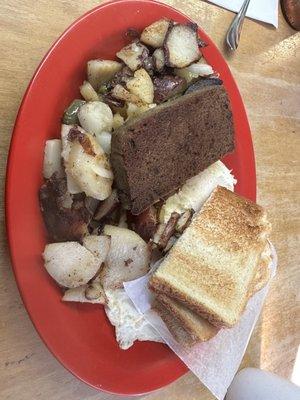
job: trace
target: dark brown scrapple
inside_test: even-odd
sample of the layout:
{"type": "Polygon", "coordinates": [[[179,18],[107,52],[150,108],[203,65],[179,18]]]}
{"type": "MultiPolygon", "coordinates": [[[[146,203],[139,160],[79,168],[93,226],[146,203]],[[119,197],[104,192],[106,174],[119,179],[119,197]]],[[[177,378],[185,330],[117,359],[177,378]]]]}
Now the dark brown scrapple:
{"type": "Polygon", "coordinates": [[[234,150],[234,133],[232,115],[228,98],[223,86],[210,86],[186,95],[159,106],[149,111],[139,118],[128,122],[116,131],[112,137],[112,149],[111,160],[119,195],[124,207],[131,210],[132,214],[138,214],[160,199],[166,197],[177,189],[188,179],[194,176],[225,155],[234,150]]]}

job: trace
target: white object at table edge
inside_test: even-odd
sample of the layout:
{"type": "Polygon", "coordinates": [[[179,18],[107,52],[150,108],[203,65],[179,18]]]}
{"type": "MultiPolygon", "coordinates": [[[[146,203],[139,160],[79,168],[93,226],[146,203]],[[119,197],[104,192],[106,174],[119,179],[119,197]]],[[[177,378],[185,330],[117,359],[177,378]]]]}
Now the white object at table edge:
{"type": "MultiPolygon", "coordinates": [[[[270,24],[278,28],[278,0],[251,0],[246,14],[247,17],[270,24]]],[[[227,9],[231,11],[237,12],[240,10],[244,0],[208,0],[212,3],[227,9]]]]}

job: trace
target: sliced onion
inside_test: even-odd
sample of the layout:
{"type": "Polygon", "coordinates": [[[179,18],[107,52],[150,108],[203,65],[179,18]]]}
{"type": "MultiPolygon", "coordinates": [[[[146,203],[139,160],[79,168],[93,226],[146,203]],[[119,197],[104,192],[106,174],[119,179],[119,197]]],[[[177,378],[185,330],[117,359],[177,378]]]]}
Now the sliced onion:
{"type": "Polygon", "coordinates": [[[109,170],[99,165],[92,165],[91,167],[94,172],[98,175],[104,178],[111,179],[113,179],[113,175],[112,171],[109,170]]]}
{"type": "Polygon", "coordinates": [[[109,197],[102,202],[99,207],[94,217],[94,219],[98,221],[100,220],[109,214],[116,208],[119,203],[119,202],[116,190],[114,189],[109,197]]]}
{"type": "Polygon", "coordinates": [[[214,73],[213,69],[210,65],[202,63],[194,63],[187,67],[186,66],[187,70],[194,74],[196,74],[199,76],[208,76],[213,74],[214,73]]]}
{"type": "Polygon", "coordinates": [[[120,217],[119,221],[118,226],[122,228],[128,228],[127,220],[127,216],[126,211],[123,210],[120,217]]]}
{"type": "Polygon", "coordinates": [[[96,135],[96,139],[99,144],[106,154],[110,154],[111,150],[111,133],[109,132],[104,131],[96,135]]]}
{"type": "Polygon", "coordinates": [[[83,191],[72,176],[68,171],[66,171],[67,183],[67,188],[69,193],[71,194],[75,194],[82,193],[83,191]]]}
{"type": "Polygon", "coordinates": [[[44,152],[44,157],[43,172],[44,178],[49,179],[55,172],[59,178],[63,176],[63,172],[61,156],[62,148],[62,144],[60,139],[54,139],[52,140],[47,140],[45,145],[44,152]]]}
{"type": "Polygon", "coordinates": [[[103,131],[111,131],[112,129],[113,117],[113,113],[108,105],[100,101],[91,101],[82,105],[79,110],[77,115],[81,126],[83,127],[86,132],[93,134],[97,134],[103,131]]]}
{"type": "Polygon", "coordinates": [[[88,81],[84,81],[82,85],[80,87],[80,92],[83,98],[87,101],[99,101],[99,97],[97,93],[94,89],[92,85],[88,81]]]}

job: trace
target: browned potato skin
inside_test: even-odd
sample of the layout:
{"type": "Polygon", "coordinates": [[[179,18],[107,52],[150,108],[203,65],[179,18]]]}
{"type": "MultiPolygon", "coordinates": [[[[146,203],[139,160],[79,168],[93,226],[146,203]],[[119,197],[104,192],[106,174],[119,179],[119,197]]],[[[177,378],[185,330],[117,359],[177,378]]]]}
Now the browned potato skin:
{"type": "Polygon", "coordinates": [[[51,240],[56,242],[65,241],[80,241],[84,235],[88,233],[88,225],[92,217],[91,213],[86,207],[85,200],[86,196],[83,194],[73,196],[73,200],[71,208],[65,208],[63,205],[63,200],[67,190],[66,178],[57,178],[55,173],[41,187],[39,192],[40,206],[46,227],[51,240]]]}
{"type": "Polygon", "coordinates": [[[170,219],[169,219],[161,236],[158,243],[157,244],[160,249],[165,249],[171,237],[175,233],[176,227],[176,225],[180,217],[180,215],[176,212],[172,212],[170,219]]]}
{"type": "Polygon", "coordinates": [[[135,216],[131,215],[129,219],[130,219],[131,224],[134,229],[145,241],[149,241],[153,236],[156,230],[158,220],[156,207],[152,206],[140,214],[135,216]]]}
{"type": "Polygon", "coordinates": [[[111,79],[110,86],[111,88],[118,84],[124,85],[125,84],[133,77],[133,73],[129,67],[125,66],[120,70],[120,71],[116,73],[112,80],[111,79]]]}
{"type": "Polygon", "coordinates": [[[154,73],[154,68],[155,70],[153,57],[149,56],[145,58],[142,63],[143,68],[147,71],[150,76],[152,76],[154,73]]]}
{"type": "Polygon", "coordinates": [[[123,100],[118,99],[114,97],[109,93],[103,95],[103,101],[107,104],[112,108],[114,107],[119,108],[121,108],[125,106],[125,101],[123,100]]]}
{"type": "Polygon", "coordinates": [[[118,52],[117,53],[117,57],[121,59],[132,71],[136,71],[138,69],[142,67],[144,59],[146,59],[149,55],[149,50],[143,43],[138,40],[133,40],[133,41],[123,48],[118,52]]]}
{"type": "Polygon", "coordinates": [[[96,213],[95,212],[94,219],[98,221],[99,221],[106,217],[110,214],[116,209],[119,204],[119,201],[115,189],[110,196],[106,199],[100,203],[96,213]]]}
{"type": "Polygon", "coordinates": [[[194,212],[191,208],[190,210],[185,211],[180,217],[178,220],[176,227],[176,233],[181,234],[183,233],[186,228],[190,225],[194,212]]]}
{"type": "Polygon", "coordinates": [[[165,66],[165,57],[163,48],[157,48],[154,52],[152,56],[153,62],[154,67],[157,72],[162,72],[165,66]]]}
{"type": "Polygon", "coordinates": [[[177,64],[171,62],[170,58],[169,49],[169,37],[172,33],[173,27],[174,29],[176,28],[180,25],[180,26],[184,26],[190,29],[191,32],[194,32],[198,45],[198,47],[205,47],[205,43],[198,38],[197,34],[198,28],[197,24],[193,23],[186,23],[188,24],[171,24],[169,27],[164,40],[163,46],[165,58],[165,62],[167,66],[177,68],[182,68],[187,66],[195,62],[201,58],[201,53],[199,50],[199,54],[195,58],[190,60],[189,64],[181,65],[175,65],[177,64]]]}
{"type": "Polygon", "coordinates": [[[165,75],[153,78],[154,90],[154,102],[158,104],[164,102],[173,97],[179,94],[183,93],[186,88],[187,84],[185,79],[181,77],[172,75],[165,75]]]}

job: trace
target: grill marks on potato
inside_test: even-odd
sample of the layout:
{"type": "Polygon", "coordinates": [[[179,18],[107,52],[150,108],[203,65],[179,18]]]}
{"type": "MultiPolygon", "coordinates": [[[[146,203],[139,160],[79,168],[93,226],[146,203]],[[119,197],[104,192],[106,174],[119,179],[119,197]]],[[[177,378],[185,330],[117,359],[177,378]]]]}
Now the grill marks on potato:
{"type": "Polygon", "coordinates": [[[69,133],[68,136],[68,140],[72,142],[77,140],[81,145],[86,153],[91,156],[96,156],[96,154],[93,149],[93,147],[90,140],[88,136],[81,132],[77,129],[76,128],[72,128],[69,133]]]}

